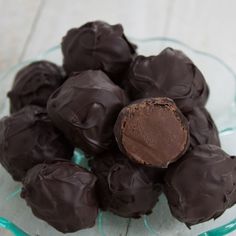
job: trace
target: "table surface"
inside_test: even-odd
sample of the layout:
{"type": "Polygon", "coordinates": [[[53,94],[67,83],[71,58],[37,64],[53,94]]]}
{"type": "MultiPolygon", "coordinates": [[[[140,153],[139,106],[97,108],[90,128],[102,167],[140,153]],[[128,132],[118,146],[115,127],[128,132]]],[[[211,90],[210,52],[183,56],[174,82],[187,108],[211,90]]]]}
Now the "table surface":
{"type": "MultiPolygon", "coordinates": [[[[55,45],[59,44],[63,35],[72,27],[77,27],[86,22],[97,19],[108,21],[110,23],[122,23],[127,35],[138,38],[142,38],[160,36],[175,38],[190,45],[194,48],[214,54],[221,58],[232,68],[236,70],[236,26],[235,28],[236,16],[235,12],[236,6],[236,0],[230,0],[225,1],[217,0],[152,0],[81,0],[36,0],[0,0],[0,33],[1,37],[0,52],[0,73],[17,63],[36,56],[40,53],[55,45]]],[[[121,232],[112,232],[111,236],[120,236],[143,235],[139,233],[139,228],[144,226],[134,223],[130,220],[127,220],[125,230],[121,232]]],[[[95,235],[93,232],[89,235],[95,235]]]]}

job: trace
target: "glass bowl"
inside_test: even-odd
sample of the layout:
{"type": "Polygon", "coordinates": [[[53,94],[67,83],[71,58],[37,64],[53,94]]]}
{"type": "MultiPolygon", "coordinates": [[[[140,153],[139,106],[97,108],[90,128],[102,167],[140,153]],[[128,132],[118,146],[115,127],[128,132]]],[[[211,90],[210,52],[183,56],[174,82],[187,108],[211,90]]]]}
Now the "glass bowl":
{"type": "MultiPolygon", "coordinates": [[[[129,37],[131,40],[138,45],[138,53],[145,55],[152,55],[157,54],[166,47],[171,47],[184,51],[194,62],[200,69],[204,75],[210,87],[210,96],[207,107],[215,121],[220,133],[220,137],[222,144],[222,148],[227,152],[232,155],[236,153],[236,146],[234,143],[236,136],[236,76],[233,70],[226,65],[222,60],[210,54],[193,49],[178,40],[167,38],[137,39],[129,37]]],[[[194,226],[190,230],[182,223],[172,217],[169,210],[165,196],[162,195],[152,214],[138,219],[128,219],[119,217],[107,212],[100,212],[97,219],[97,223],[93,228],[66,235],[71,236],[79,235],[82,236],[114,236],[151,235],[180,236],[203,235],[207,236],[226,235],[236,229],[236,206],[229,209],[219,218],[194,226]]],[[[19,196],[21,184],[13,181],[8,173],[0,166],[0,235],[11,235],[7,231],[17,236],[24,236],[28,235],[37,236],[41,235],[46,236],[58,236],[64,235],[54,229],[46,223],[34,217],[30,209],[19,196]]],[[[9,102],[6,96],[11,87],[16,72],[24,66],[34,61],[45,59],[56,63],[60,65],[62,61],[60,46],[55,46],[35,58],[16,65],[0,75],[0,117],[9,114],[9,102]]],[[[82,152],[77,150],[74,156],[74,161],[78,164],[85,166],[87,165],[82,152]]]]}

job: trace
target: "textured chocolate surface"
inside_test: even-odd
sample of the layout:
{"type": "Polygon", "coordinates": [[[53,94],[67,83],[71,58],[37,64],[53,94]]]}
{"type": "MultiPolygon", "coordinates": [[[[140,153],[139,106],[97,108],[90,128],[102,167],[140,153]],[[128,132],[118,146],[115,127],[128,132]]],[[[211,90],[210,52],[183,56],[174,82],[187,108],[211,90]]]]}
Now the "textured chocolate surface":
{"type": "Polygon", "coordinates": [[[235,203],[236,203],[236,157],[231,157],[217,146],[213,145],[202,145],[197,146],[169,168],[166,175],[164,188],[172,214],[175,217],[189,226],[210,220],[219,217],[224,211],[235,203]]]}
{"type": "Polygon", "coordinates": [[[47,61],[37,61],[26,66],[19,71],[16,75],[12,88],[10,92],[8,92],[8,96],[10,99],[10,112],[13,113],[28,105],[36,105],[46,107],[47,102],[48,98],[52,93],[55,90],[63,83],[65,79],[63,75],[62,69],[55,64],[47,61]]]}
{"type": "MultiPolygon", "coordinates": [[[[149,172],[147,169],[143,169],[141,165],[134,164],[119,152],[113,152],[105,152],[101,154],[94,159],[90,161],[90,165],[93,172],[98,177],[97,186],[97,190],[100,206],[104,210],[108,210],[120,216],[138,218],[142,215],[151,213],[152,209],[155,205],[161,192],[161,188],[157,180],[153,178],[153,172],[149,172]]],[[[159,174],[157,170],[156,174],[159,174]]]]}
{"type": "Polygon", "coordinates": [[[135,49],[136,47],[127,40],[123,32],[123,27],[119,24],[113,25],[109,25],[108,23],[100,21],[95,21],[93,22],[89,22],[85,24],[78,28],[74,28],[68,31],[64,37],[62,41],[62,50],[64,57],[64,67],[68,74],[72,72],[78,72],[91,69],[96,70],[102,70],[109,75],[112,80],[119,81],[122,79],[122,74],[129,66],[132,59],[135,54],[135,49]]]}
{"type": "Polygon", "coordinates": [[[190,146],[193,147],[197,145],[206,144],[211,144],[215,145],[220,146],[220,141],[217,128],[213,120],[208,111],[204,108],[200,108],[196,107],[189,113],[185,114],[186,117],[189,122],[190,140],[190,146]]]}
{"type": "Polygon", "coordinates": [[[73,152],[73,148],[64,137],[53,125],[51,121],[48,117],[45,109],[31,105],[33,106],[28,106],[8,117],[2,118],[0,121],[0,161],[7,171],[12,175],[13,179],[19,181],[24,177],[27,171],[35,165],[43,162],[47,160],[51,160],[59,158],[71,159],[73,152]]]}
{"type": "Polygon", "coordinates": [[[147,57],[141,56],[137,56],[130,67],[128,75],[128,81],[126,85],[127,90],[132,99],[136,99],[154,97],[168,97],[174,100],[178,107],[184,112],[191,111],[196,106],[204,106],[207,100],[209,94],[209,90],[205,80],[202,74],[189,58],[182,52],[171,48],[167,48],[159,54],[160,55],[147,57]]]}
{"type": "Polygon", "coordinates": [[[189,145],[189,136],[188,123],[186,119],[171,99],[161,97],[159,98],[152,98],[139,100],[123,108],[118,117],[114,129],[115,136],[120,149],[120,150],[130,158],[140,163],[158,167],[167,167],[169,163],[174,162],[185,153],[189,145]]]}
{"type": "Polygon", "coordinates": [[[69,78],[50,98],[48,104],[48,109],[49,115],[57,127],[62,130],[67,137],[77,147],[89,154],[96,154],[108,149],[114,143],[113,131],[113,127],[119,112],[127,103],[127,98],[123,90],[117,86],[101,71],[94,71],[91,70],[82,72],[69,78]]]}
{"type": "Polygon", "coordinates": [[[69,162],[58,161],[60,162],[49,163],[51,164],[45,163],[37,165],[28,172],[23,182],[21,197],[25,199],[29,207],[31,207],[33,214],[37,217],[43,220],[60,231],[64,233],[74,232],[81,229],[89,228],[94,226],[98,211],[97,203],[95,195],[95,188],[96,176],[84,169],[69,162]]]}

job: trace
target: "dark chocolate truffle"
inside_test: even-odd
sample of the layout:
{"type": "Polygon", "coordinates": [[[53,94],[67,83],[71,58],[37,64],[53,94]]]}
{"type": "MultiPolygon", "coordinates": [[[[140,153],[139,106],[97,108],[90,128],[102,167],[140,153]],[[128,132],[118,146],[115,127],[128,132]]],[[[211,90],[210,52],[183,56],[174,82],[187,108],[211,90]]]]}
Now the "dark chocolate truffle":
{"type": "Polygon", "coordinates": [[[207,100],[209,94],[209,90],[205,80],[202,74],[189,58],[182,52],[171,48],[167,48],[159,54],[160,55],[147,57],[141,56],[137,56],[131,65],[128,74],[128,79],[126,86],[128,92],[132,99],[136,99],[154,97],[168,97],[174,100],[181,111],[186,112],[191,111],[196,106],[204,106],[207,100]]]}
{"type": "Polygon", "coordinates": [[[128,41],[123,32],[123,27],[119,24],[113,25],[109,25],[108,23],[100,21],[96,21],[92,22],[89,22],[85,24],[78,28],[74,28],[68,31],[65,37],[63,37],[62,44],[62,50],[64,57],[64,67],[68,74],[72,72],[78,72],[91,69],[96,70],[102,70],[109,75],[112,80],[121,80],[123,76],[120,76],[129,66],[135,53],[135,46],[128,41]]]}
{"type": "Polygon", "coordinates": [[[47,114],[44,108],[33,106],[28,106],[8,117],[2,118],[0,121],[0,161],[3,166],[12,176],[14,180],[19,181],[24,177],[27,171],[35,165],[43,162],[46,160],[52,160],[56,158],[61,158],[70,159],[73,155],[73,148],[63,136],[63,134],[54,127],[47,114]]]}
{"type": "Polygon", "coordinates": [[[190,113],[185,114],[186,117],[189,122],[190,142],[190,146],[192,147],[203,144],[211,144],[215,145],[220,146],[220,141],[217,128],[211,116],[208,111],[204,108],[195,107],[190,113]]]}
{"type": "Polygon", "coordinates": [[[67,137],[76,147],[80,148],[87,153],[92,155],[108,149],[114,143],[113,131],[113,127],[119,112],[127,103],[127,98],[123,90],[117,86],[101,71],[94,71],[91,70],[82,72],[71,77],[51,96],[48,102],[48,109],[49,115],[57,127],[62,130],[67,137]]]}
{"type": "Polygon", "coordinates": [[[165,183],[164,188],[172,214],[175,217],[189,226],[210,220],[211,219],[215,219],[221,215],[224,211],[235,203],[236,203],[236,157],[231,157],[223,151],[218,146],[212,145],[200,145],[195,147],[183,157],[169,168],[165,177],[165,183]]]}
{"type": "Polygon", "coordinates": [[[183,155],[189,146],[189,134],[188,123],[186,119],[171,99],[161,97],[159,98],[150,98],[137,101],[122,109],[117,119],[114,129],[115,136],[120,149],[120,150],[130,158],[140,163],[153,166],[165,168],[171,163],[175,161],[183,155]]]}
{"type": "Polygon", "coordinates": [[[47,101],[49,97],[52,93],[55,90],[64,82],[64,78],[63,74],[62,69],[55,64],[47,61],[38,61],[28,65],[23,68],[17,73],[13,84],[12,89],[8,94],[8,96],[10,99],[10,112],[13,113],[28,105],[36,105],[46,107],[47,101]]]}
{"type": "Polygon", "coordinates": [[[33,214],[37,217],[45,221],[58,230],[64,233],[74,232],[76,231],[94,226],[98,211],[97,203],[95,193],[96,176],[83,168],[69,162],[59,162],[61,161],[53,163],[45,163],[37,165],[27,172],[27,174],[23,182],[21,197],[25,199],[29,207],[31,207],[33,214]]]}
{"type": "Polygon", "coordinates": [[[100,206],[103,210],[108,210],[120,216],[138,218],[142,215],[151,213],[152,209],[155,205],[161,192],[161,188],[159,184],[151,178],[146,168],[145,170],[139,165],[133,163],[120,153],[114,152],[108,152],[102,154],[89,162],[93,172],[98,177],[97,186],[97,190],[100,206]]]}

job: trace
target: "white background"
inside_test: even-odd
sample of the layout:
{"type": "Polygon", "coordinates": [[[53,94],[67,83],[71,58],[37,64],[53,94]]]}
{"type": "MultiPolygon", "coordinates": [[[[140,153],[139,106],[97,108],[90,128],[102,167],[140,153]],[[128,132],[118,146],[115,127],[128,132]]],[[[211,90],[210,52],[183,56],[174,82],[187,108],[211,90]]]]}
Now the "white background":
{"type": "MultiPolygon", "coordinates": [[[[194,48],[214,54],[222,59],[236,71],[236,0],[124,0],[27,0],[0,0],[0,73],[20,61],[33,57],[51,47],[60,43],[62,37],[69,28],[79,26],[87,21],[101,19],[113,23],[122,23],[125,29],[126,34],[133,37],[140,38],[163,36],[174,38],[186,43],[194,48]]],[[[128,235],[144,235],[144,231],[140,230],[143,225],[135,224],[131,223],[128,231],[128,235]]],[[[109,231],[111,236],[126,235],[126,231],[117,229],[109,231]]],[[[92,230],[90,235],[96,235],[92,230]]]]}

